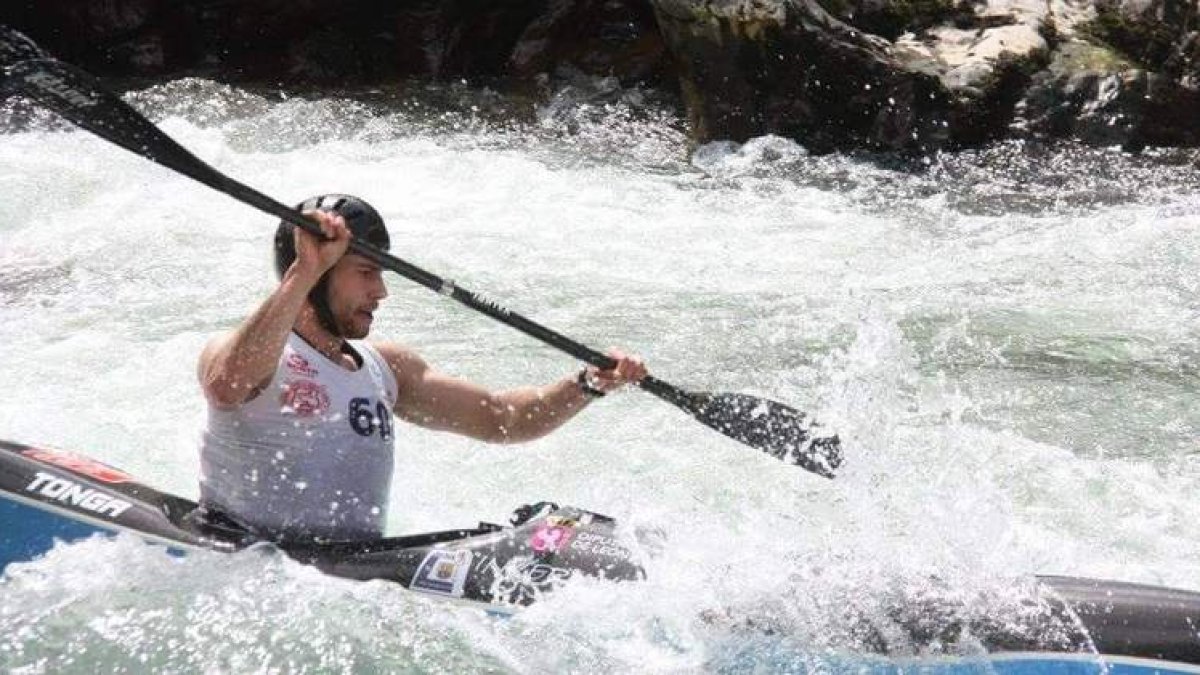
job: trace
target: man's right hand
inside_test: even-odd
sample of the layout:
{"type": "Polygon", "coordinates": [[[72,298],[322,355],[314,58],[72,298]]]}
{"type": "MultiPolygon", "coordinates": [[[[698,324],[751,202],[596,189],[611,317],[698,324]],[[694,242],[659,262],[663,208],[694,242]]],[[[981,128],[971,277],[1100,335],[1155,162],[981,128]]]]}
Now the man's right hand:
{"type": "Polygon", "coordinates": [[[322,239],[298,227],[292,229],[297,254],[280,285],[255,312],[233,331],[210,340],[201,355],[198,367],[198,376],[206,398],[218,409],[231,409],[255,397],[271,381],[288,336],[294,325],[307,295],[321,277],[347,252],[352,236],[341,215],[316,210],[303,212],[318,225],[327,238],[322,239]]]}
{"type": "Polygon", "coordinates": [[[347,252],[351,239],[351,234],[342,216],[338,214],[319,210],[303,211],[303,215],[311,219],[319,225],[326,238],[321,239],[299,227],[293,227],[293,233],[296,251],[296,258],[292,265],[292,270],[313,279],[318,278],[335,265],[347,252]]]}

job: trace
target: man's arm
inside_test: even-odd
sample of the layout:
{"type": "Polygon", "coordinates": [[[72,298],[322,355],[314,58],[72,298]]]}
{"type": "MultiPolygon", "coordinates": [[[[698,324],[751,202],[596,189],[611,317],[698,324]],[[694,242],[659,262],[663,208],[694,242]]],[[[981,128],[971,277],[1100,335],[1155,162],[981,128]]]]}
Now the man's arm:
{"type": "Polygon", "coordinates": [[[276,369],[288,335],[309,291],[316,281],[289,270],[278,287],[255,312],[233,331],[210,340],[200,356],[198,375],[206,398],[219,408],[233,408],[253,398],[268,384],[276,369]]]}
{"type": "Polygon", "coordinates": [[[297,259],[285,273],[279,285],[257,310],[232,332],[210,340],[200,356],[197,372],[205,397],[218,408],[233,408],[253,398],[268,384],[276,369],[288,336],[304,304],[306,297],[325,271],[345,252],[349,242],[349,234],[342,217],[321,212],[308,212],[319,221],[330,241],[321,241],[296,227],[297,259]]]}
{"type": "MultiPolygon", "coordinates": [[[[401,418],[427,428],[450,431],[493,443],[516,443],[537,439],[560,427],[584,408],[591,399],[571,377],[539,387],[526,387],[500,392],[491,392],[475,384],[441,373],[430,367],[416,354],[397,345],[384,343],[376,345],[395,373],[399,390],[395,413],[401,418]]],[[[625,365],[620,374],[602,380],[609,389],[640,378],[646,373],[639,360],[621,356],[620,363],[625,365]]]]}

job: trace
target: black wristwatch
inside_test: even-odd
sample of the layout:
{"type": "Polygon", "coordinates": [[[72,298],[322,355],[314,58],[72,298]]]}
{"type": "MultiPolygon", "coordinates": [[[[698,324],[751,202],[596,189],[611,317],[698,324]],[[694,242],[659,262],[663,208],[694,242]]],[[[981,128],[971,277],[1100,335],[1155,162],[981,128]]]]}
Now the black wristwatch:
{"type": "Polygon", "coordinates": [[[584,394],[591,398],[599,398],[605,396],[605,392],[593,386],[590,382],[588,376],[588,369],[584,367],[578,374],[576,378],[576,383],[584,394]]]}

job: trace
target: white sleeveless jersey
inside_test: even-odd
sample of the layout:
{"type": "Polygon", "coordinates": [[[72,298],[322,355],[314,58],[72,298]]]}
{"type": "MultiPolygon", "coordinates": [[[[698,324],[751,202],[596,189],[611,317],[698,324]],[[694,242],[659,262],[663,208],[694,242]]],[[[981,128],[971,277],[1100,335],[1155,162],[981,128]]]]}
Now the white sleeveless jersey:
{"type": "Polygon", "coordinates": [[[364,342],[350,343],[363,362],[358,371],[349,371],[331,361],[293,332],[289,336],[272,381],[255,398],[229,411],[210,406],[201,449],[201,504],[219,511],[255,531],[280,539],[369,539],[383,535],[393,467],[393,408],[397,395],[396,379],[380,354],[364,342]]]}

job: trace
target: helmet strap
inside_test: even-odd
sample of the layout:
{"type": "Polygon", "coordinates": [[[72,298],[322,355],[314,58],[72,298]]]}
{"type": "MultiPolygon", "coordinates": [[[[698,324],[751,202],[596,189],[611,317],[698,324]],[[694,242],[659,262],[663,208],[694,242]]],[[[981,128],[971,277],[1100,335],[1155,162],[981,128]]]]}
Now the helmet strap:
{"type": "Polygon", "coordinates": [[[308,298],[313,307],[319,324],[332,335],[339,338],[343,337],[338,327],[329,302],[329,275],[327,272],[310,291],[308,298]]]}

